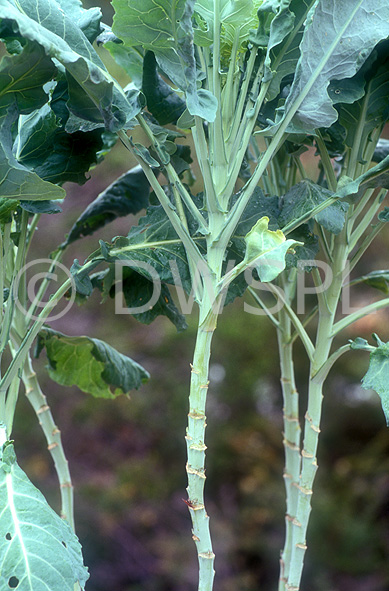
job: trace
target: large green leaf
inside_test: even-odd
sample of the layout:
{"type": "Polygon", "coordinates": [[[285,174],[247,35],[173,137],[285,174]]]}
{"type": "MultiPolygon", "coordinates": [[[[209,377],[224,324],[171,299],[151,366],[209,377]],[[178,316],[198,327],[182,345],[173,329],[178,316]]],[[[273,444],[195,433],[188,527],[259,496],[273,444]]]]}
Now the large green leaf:
{"type": "Polygon", "coordinates": [[[110,40],[104,43],[104,47],[110,52],[115,61],[126,73],[130,78],[132,83],[136,88],[141,89],[142,87],[143,65],[143,57],[142,52],[140,52],[135,48],[123,46],[125,44],[114,42],[110,40]]]}
{"type": "MultiPolygon", "coordinates": [[[[316,184],[309,180],[305,180],[293,186],[283,197],[281,212],[278,222],[281,227],[285,226],[290,222],[302,216],[315,208],[329,198],[333,196],[332,192],[316,184]]],[[[347,203],[337,201],[313,217],[322,227],[335,234],[339,233],[343,228],[345,220],[345,212],[348,207],[347,203]]]]}
{"type": "Polygon", "coordinates": [[[54,95],[49,103],[29,115],[20,115],[18,134],[14,142],[15,150],[15,156],[19,162],[43,179],[53,183],[62,184],[69,181],[81,184],[85,183],[87,179],[85,174],[98,159],[97,153],[103,148],[102,129],[97,129],[87,132],[77,131],[73,133],[66,133],[65,128],[67,119],[57,119],[55,112],[57,95],[54,95]]]}
{"type": "MultiPolygon", "coordinates": [[[[190,294],[191,288],[191,281],[189,268],[185,250],[170,221],[161,206],[152,206],[147,210],[147,214],[140,219],[138,226],[131,228],[127,237],[117,237],[111,245],[105,243],[101,244],[102,255],[109,262],[122,261],[125,265],[127,261],[132,268],[150,280],[150,272],[146,266],[150,266],[151,272],[155,271],[161,281],[170,284],[175,284],[175,271],[178,271],[183,288],[190,294]],[[137,262],[141,263],[137,267],[137,262]]],[[[197,240],[204,243],[203,236],[197,240]]]]}
{"type": "MultiPolygon", "coordinates": [[[[370,133],[376,128],[382,127],[388,118],[389,112],[389,72],[388,61],[386,60],[381,64],[374,62],[371,67],[371,71],[366,74],[371,78],[366,81],[365,94],[363,98],[350,104],[343,104],[338,106],[339,114],[339,121],[346,130],[345,144],[349,147],[353,147],[358,140],[362,150],[370,133]],[[360,128],[360,121],[364,121],[362,131],[360,128]],[[359,134],[357,138],[355,134],[359,134]]],[[[363,154],[361,154],[359,159],[363,160],[363,154]]]]}
{"type": "Polygon", "coordinates": [[[127,97],[119,85],[110,75],[73,15],[74,3],[64,1],[60,4],[54,0],[42,0],[38,3],[33,0],[0,0],[0,18],[13,22],[13,28],[23,38],[38,43],[43,48],[46,55],[57,60],[67,70],[70,98],[67,106],[77,117],[105,126],[112,131],[123,128],[141,110],[136,98],[138,91],[127,97]]]}
{"type": "Polygon", "coordinates": [[[138,389],[142,383],[148,380],[150,376],[140,365],[128,357],[121,354],[103,341],[84,336],[74,337],[68,336],[45,327],[38,335],[37,348],[37,356],[45,348],[49,362],[48,371],[51,378],[58,383],[67,386],[76,385],[83,391],[96,397],[107,398],[114,398],[123,393],[127,394],[133,389],[138,389]]]}
{"type": "MultiPolygon", "coordinates": [[[[153,283],[141,275],[128,268],[124,267],[123,269],[122,284],[123,294],[127,308],[134,309],[144,307],[145,302],[153,301],[154,287],[153,283]]],[[[158,316],[166,316],[175,326],[178,332],[187,329],[187,324],[185,318],[179,311],[175,305],[170,294],[169,289],[163,282],[161,285],[161,292],[157,300],[152,307],[143,312],[132,314],[140,322],[147,325],[152,323],[158,316]]]]}
{"type": "Polygon", "coordinates": [[[293,120],[294,129],[311,132],[320,127],[329,127],[337,118],[337,112],[333,106],[333,101],[327,90],[331,80],[342,80],[354,76],[380,40],[387,38],[389,34],[389,5],[386,0],[323,0],[317,2],[308,15],[300,48],[301,55],[296,70],[294,80],[285,104],[285,113],[294,108],[297,101],[299,106],[293,120]]]}
{"type": "Polygon", "coordinates": [[[264,80],[271,80],[267,96],[270,101],[278,95],[282,79],[289,74],[293,73],[299,57],[299,44],[301,40],[305,16],[312,1],[302,0],[293,1],[267,0],[258,9],[259,27],[255,34],[251,36],[252,42],[266,47],[265,70],[264,80]]]}
{"type": "Polygon", "coordinates": [[[301,268],[299,261],[303,262],[303,268],[305,272],[310,272],[315,265],[314,263],[308,264],[304,261],[314,261],[320,249],[319,240],[317,236],[311,232],[308,224],[303,224],[294,231],[288,234],[289,237],[301,244],[299,244],[294,246],[292,250],[287,253],[286,258],[286,268],[294,267],[297,268],[301,268]]]}
{"type": "Polygon", "coordinates": [[[258,12],[259,20],[258,30],[251,37],[252,42],[267,47],[264,80],[271,80],[267,93],[267,101],[272,101],[279,94],[282,80],[294,74],[300,55],[299,47],[304,29],[304,22],[308,12],[317,0],[266,0],[260,7],[258,12]]]}
{"type": "Polygon", "coordinates": [[[74,585],[78,582],[83,590],[89,575],[84,566],[79,542],[69,525],[52,510],[39,490],[33,485],[17,463],[12,442],[7,442],[2,446],[0,462],[0,528],[2,540],[0,547],[0,588],[4,591],[15,588],[19,591],[74,591],[74,585]]]}
{"type": "MultiPolygon", "coordinates": [[[[260,188],[257,187],[254,192],[234,233],[228,251],[228,258],[240,261],[244,258],[246,249],[245,236],[251,229],[255,225],[256,221],[265,216],[269,218],[268,229],[275,231],[284,225],[280,219],[282,200],[277,196],[272,196],[264,195],[260,188]]],[[[312,232],[306,223],[288,236],[297,243],[286,255],[286,264],[287,268],[292,266],[297,267],[299,260],[314,260],[319,250],[318,239],[312,232]]],[[[308,272],[311,267],[304,267],[308,272]]]]}
{"type": "Polygon", "coordinates": [[[93,233],[99,228],[119,217],[137,213],[148,206],[149,200],[150,186],[140,166],[136,166],[128,172],[123,174],[104,190],[84,211],[72,227],[70,231],[65,244],[67,245],[83,236],[89,235],[93,233]]]}
{"type": "Polygon", "coordinates": [[[158,73],[157,66],[154,54],[149,50],[144,57],[143,68],[142,90],[146,98],[148,111],[154,116],[161,125],[165,125],[169,123],[176,123],[178,119],[182,114],[186,107],[185,103],[181,97],[166,83],[158,73]]]}
{"type": "Polygon", "coordinates": [[[374,335],[378,346],[370,353],[370,359],[369,368],[362,381],[363,388],[375,390],[381,399],[382,406],[386,419],[388,427],[389,425],[389,342],[387,343],[382,342],[377,335],[374,335]]]}
{"type": "Polygon", "coordinates": [[[112,0],[115,11],[113,31],[128,46],[140,46],[147,50],[151,50],[155,54],[158,64],[171,81],[186,94],[187,107],[191,114],[200,116],[209,121],[213,121],[216,115],[217,101],[209,91],[202,89],[197,89],[197,73],[193,43],[193,37],[192,18],[195,0],[145,0],[141,3],[137,0],[112,0]]]}
{"type": "Polygon", "coordinates": [[[66,193],[60,188],[39,178],[37,174],[29,170],[17,161],[13,153],[13,130],[21,113],[29,113],[45,104],[49,97],[41,87],[54,76],[56,69],[51,59],[46,56],[38,44],[28,42],[21,53],[3,57],[0,67],[0,196],[16,199],[39,200],[62,199],[66,193]]]}
{"type": "Polygon", "coordinates": [[[57,2],[63,11],[71,16],[72,19],[82,31],[90,43],[93,43],[102,30],[103,25],[100,23],[102,16],[100,8],[94,7],[86,10],[83,6],[81,0],[57,0],[57,2]]]}
{"type": "MultiPolygon", "coordinates": [[[[249,37],[250,30],[258,25],[257,9],[263,0],[236,0],[232,2],[229,0],[220,0],[220,13],[221,31],[220,36],[221,56],[227,58],[231,53],[232,48],[236,35],[238,39],[239,50],[249,37]]],[[[214,13],[215,11],[214,0],[197,0],[195,6],[195,15],[198,22],[198,26],[194,31],[194,41],[196,45],[209,47],[213,44],[214,32],[214,13]]]]}

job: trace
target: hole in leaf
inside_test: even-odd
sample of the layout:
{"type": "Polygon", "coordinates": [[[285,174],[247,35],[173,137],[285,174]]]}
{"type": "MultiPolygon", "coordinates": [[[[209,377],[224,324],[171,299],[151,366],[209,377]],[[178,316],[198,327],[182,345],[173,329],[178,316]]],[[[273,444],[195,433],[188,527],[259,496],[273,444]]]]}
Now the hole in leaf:
{"type": "Polygon", "coordinates": [[[65,542],[63,540],[62,543],[65,548],[67,548],[67,546],[65,542]]]}
{"type": "Polygon", "coordinates": [[[8,532],[5,536],[6,540],[10,540],[8,541],[12,540],[12,534],[8,532]]]}
{"type": "Polygon", "coordinates": [[[11,589],[15,589],[19,584],[19,579],[17,577],[13,576],[9,579],[8,584],[8,585],[11,589]]]}

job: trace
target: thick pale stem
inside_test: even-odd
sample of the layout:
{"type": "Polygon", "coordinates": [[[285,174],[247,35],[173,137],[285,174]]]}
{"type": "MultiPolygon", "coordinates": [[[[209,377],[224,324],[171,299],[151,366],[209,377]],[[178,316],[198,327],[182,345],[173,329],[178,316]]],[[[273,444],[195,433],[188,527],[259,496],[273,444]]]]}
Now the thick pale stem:
{"type": "Polygon", "coordinates": [[[286,582],[288,581],[293,543],[293,530],[292,525],[296,517],[298,498],[298,488],[301,462],[300,445],[301,430],[299,419],[299,397],[295,383],[293,359],[293,346],[291,342],[291,321],[285,311],[281,309],[280,316],[280,328],[277,332],[281,371],[281,383],[284,407],[283,411],[285,464],[284,478],[286,493],[286,509],[285,524],[286,528],[285,543],[280,562],[280,570],[279,591],[284,591],[286,582]]]}
{"type": "Polygon", "coordinates": [[[73,490],[68,464],[62,444],[60,431],[56,425],[46,398],[41,389],[35,372],[32,366],[31,359],[28,357],[25,364],[22,377],[25,388],[25,393],[27,398],[37,414],[38,419],[47,441],[49,451],[53,459],[60,486],[61,502],[61,517],[67,520],[74,531],[73,490]]]}
{"type": "Polygon", "coordinates": [[[197,548],[199,564],[199,582],[198,591],[212,591],[214,575],[214,555],[211,541],[209,525],[209,518],[206,512],[204,503],[205,469],[205,436],[206,418],[205,414],[208,385],[208,378],[211,343],[216,324],[217,315],[211,311],[205,314],[200,310],[200,317],[193,361],[191,368],[191,379],[189,403],[188,426],[186,436],[188,462],[186,468],[188,479],[188,505],[193,525],[192,536],[197,548]]]}
{"type": "Polygon", "coordinates": [[[312,488],[317,469],[317,451],[319,438],[323,396],[322,393],[325,376],[323,375],[320,380],[316,378],[318,371],[328,359],[333,339],[333,327],[337,306],[340,298],[343,280],[343,275],[348,253],[347,238],[347,227],[336,238],[334,249],[333,281],[326,293],[318,294],[319,310],[319,319],[315,350],[311,364],[308,397],[308,406],[305,418],[304,438],[302,456],[301,474],[298,486],[298,500],[296,516],[293,522],[293,544],[288,581],[285,588],[288,591],[299,591],[306,547],[306,536],[311,508],[312,488]]]}

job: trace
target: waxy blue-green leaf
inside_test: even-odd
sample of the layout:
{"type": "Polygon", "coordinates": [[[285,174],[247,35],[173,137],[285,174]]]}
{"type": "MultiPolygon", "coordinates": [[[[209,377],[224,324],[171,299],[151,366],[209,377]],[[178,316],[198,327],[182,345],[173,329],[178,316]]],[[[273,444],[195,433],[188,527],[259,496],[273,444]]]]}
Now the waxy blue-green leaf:
{"type": "Polygon", "coordinates": [[[370,353],[370,361],[368,370],[363,378],[362,383],[363,388],[375,390],[380,397],[387,424],[389,427],[389,343],[382,342],[377,335],[373,335],[375,338],[378,346],[370,353]]]}
{"type": "Polygon", "coordinates": [[[49,214],[53,214],[60,213],[62,210],[58,202],[56,201],[40,201],[37,200],[33,201],[20,201],[20,207],[30,213],[35,214],[42,214],[44,213],[49,214]]]}
{"type": "Polygon", "coordinates": [[[118,43],[111,41],[107,41],[104,46],[111,54],[116,63],[123,69],[130,78],[133,85],[141,91],[142,86],[143,66],[143,54],[135,48],[125,46],[122,42],[118,43]]]}
{"type": "Polygon", "coordinates": [[[364,193],[366,189],[379,187],[389,189],[389,155],[354,180],[342,178],[344,182],[339,184],[335,195],[343,199],[348,198],[356,202],[364,193]]]}
{"type": "Polygon", "coordinates": [[[56,75],[57,70],[52,60],[46,56],[43,50],[38,43],[28,42],[23,49],[21,53],[12,55],[5,55],[0,62],[0,100],[1,112],[9,106],[15,103],[20,113],[29,113],[45,104],[48,100],[48,95],[42,87],[56,75]]]}
{"type": "Polygon", "coordinates": [[[379,290],[387,295],[389,292],[389,270],[376,270],[357,278],[352,280],[350,284],[354,285],[362,283],[379,290]]]}
{"type": "Polygon", "coordinates": [[[56,73],[56,69],[52,60],[48,58],[38,44],[28,42],[21,53],[3,57],[0,66],[0,194],[5,197],[21,200],[40,200],[63,199],[66,193],[60,188],[39,178],[39,176],[18,162],[13,154],[13,130],[21,113],[29,113],[45,104],[49,98],[42,88],[56,73]]]}
{"type": "MultiPolygon", "coordinates": [[[[236,36],[238,39],[238,50],[242,49],[249,36],[250,30],[258,26],[257,10],[263,0],[220,0],[220,20],[221,24],[220,41],[221,57],[227,59],[231,53],[236,36]]],[[[194,41],[196,45],[208,47],[213,44],[214,34],[214,15],[215,11],[214,0],[197,0],[195,4],[195,16],[198,26],[194,31],[194,41]]]]}
{"type": "Polygon", "coordinates": [[[265,41],[267,49],[264,80],[272,79],[267,92],[268,101],[273,100],[279,93],[282,80],[289,75],[294,74],[300,55],[299,47],[304,29],[304,22],[308,12],[317,0],[266,0],[260,7],[258,12],[259,20],[259,27],[252,39],[254,43],[260,41],[266,28],[266,23],[270,20],[268,37],[265,41]]]}
{"type": "Polygon", "coordinates": [[[377,143],[373,156],[372,160],[375,162],[379,163],[380,162],[389,155],[389,141],[388,139],[380,138],[377,143]]]}
{"type": "Polygon", "coordinates": [[[187,108],[192,115],[198,115],[208,121],[214,121],[216,115],[217,99],[208,91],[197,87],[197,71],[193,43],[193,36],[192,19],[195,0],[145,0],[141,3],[137,0],[112,0],[115,11],[113,31],[128,46],[140,46],[153,52],[161,69],[178,88],[185,92],[186,96],[187,108]]]}
{"type": "MultiPolygon", "coordinates": [[[[145,303],[152,301],[155,287],[154,284],[143,276],[129,268],[124,267],[122,277],[121,276],[123,295],[127,307],[134,310],[144,307],[145,303]]],[[[178,332],[185,330],[187,326],[185,318],[179,311],[175,305],[170,294],[169,289],[166,284],[161,283],[161,292],[157,300],[151,308],[145,311],[132,314],[140,322],[147,325],[152,323],[158,316],[166,316],[175,326],[178,332]]]]}
{"type": "MultiPolygon", "coordinates": [[[[73,281],[72,289],[73,287],[76,292],[76,296],[80,295],[83,297],[89,297],[93,290],[94,285],[93,285],[90,277],[90,273],[98,266],[99,266],[103,259],[97,257],[93,259],[93,263],[87,265],[87,267],[80,265],[78,259],[75,259],[70,269],[73,281]]],[[[60,245],[59,249],[60,248],[64,245],[60,245]]]]}
{"type": "Polygon", "coordinates": [[[102,16],[101,9],[98,7],[93,7],[86,10],[83,6],[81,0],[57,0],[57,2],[65,13],[71,15],[72,18],[77,24],[90,43],[93,43],[97,37],[102,32],[104,25],[100,23],[102,16]]]}
{"type": "Polygon", "coordinates": [[[14,199],[0,198],[0,223],[1,225],[12,221],[12,214],[15,212],[19,202],[14,199]]]}
{"type": "Polygon", "coordinates": [[[127,237],[116,238],[111,245],[102,242],[101,254],[109,262],[122,261],[123,264],[129,263],[133,269],[150,280],[150,273],[144,265],[149,265],[155,271],[162,282],[170,284],[176,284],[174,273],[177,268],[180,282],[187,293],[191,292],[191,278],[186,253],[181,241],[161,206],[150,206],[147,211],[146,215],[140,219],[138,226],[132,227],[127,237]],[[141,264],[137,265],[138,260],[141,264]]]}
{"type": "Polygon", "coordinates": [[[45,327],[39,334],[37,342],[37,356],[45,348],[49,363],[47,367],[50,377],[59,384],[66,386],[75,385],[83,391],[99,398],[114,398],[122,394],[127,394],[132,390],[138,388],[151,377],[144,368],[130,358],[120,353],[103,341],[84,336],[74,337],[65,335],[45,327]]]}
{"type": "Polygon", "coordinates": [[[286,267],[287,269],[291,267],[300,268],[302,267],[305,272],[310,272],[315,265],[313,262],[311,264],[307,264],[303,261],[314,261],[320,249],[319,240],[317,236],[311,232],[308,224],[302,224],[299,228],[287,235],[291,238],[295,240],[301,244],[294,246],[292,251],[288,252],[286,256],[286,267]],[[302,260],[302,264],[298,262],[302,260]]]}
{"type": "Polygon", "coordinates": [[[378,217],[379,220],[384,222],[388,222],[389,220],[389,207],[385,207],[384,209],[379,212],[378,217]]]}
{"type": "Polygon", "coordinates": [[[69,525],[52,510],[41,493],[31,482],[17,463],[12,442],[6,442],[2,447],[0,455],[0,528],[2,536],[0,547],[0,589],[6,590],[15,588],[19,591],[46,591],[50,590],[73,591],[78,582],[83,590],[89,575],[84,565],[79,542],[69,525]]]}
{"type": "Polygon", "coordinates": [[[77,131],[73,133],[66,133],[65,128],[67,119],[58,119],[53,109],[57,108],[56,101],[60,99],[54,94],[50,102],[29,115],[23,115],[19,118],[18,133],[14,145],[14,152],[18,162],[37,174],[42,179],[58,184],[71,181],[83,185],[87,179],[85,174],[98,159],[97,155],[103,147],[102,130],[98,129],[88,132],[77,131]]]}
{"type": "MultiPolygon", "coordinates": [[[[292,187],[283,197],[281,211],[278,222],[280,227],[284,227],[290,222],[306,214],[335,194],[309,180],[304,180],[292,187]]],[[[337,234],[342,230],[345,222],[345,213],[349,205],[340,201],[336,201],[313,217],[319,224],[332,233],[337,234]]]]}
{"type": "Polygon", "coordinates": [[[157,69],[157,65],[154,54],[149,50],[144,57],[143,68],[142,91],[146,98],[148,111],[153,115],[160,125],[165,125],[171,123],[176,123],[178,119],[182,114],[186,107],[185,102],[162,78],[158,73],[157,69]]]}
{"type": "Polygon", "coordinates": [[[89,121],[102,124],[112,131],[122,129],[140,111],[140,106],[133,100],[129,101],[119,85],[110,75],[91,44],[72,15],[72,2],[67,12],[65,1],[64,7],[54,0],[42,0],[38,3],[33,0],[0,0],[0,18],[9,19],[22,38],[38,43],[44,50],[46,55],[57,60],[67,70],[70,92],[69,107],[74,114],[89,121]]]}
{"type": "Polygon", "coordinates": [[[309,133],[320,127],[329,127],[337,118],[337,112],[333,106],[333,102],[328,93],[328,86],[331,80],[341,80],[352,77],[363,64],[379,41],[389,36],[389,5],[386,0],[323,0],[317,2],[308,15],[302,40],[300,44],[300,57],[291,89],[285,104],[285,113],[299,105],[292,122],[294,129],[309,133]]]}
{"type": "Polygon", "coordinates": [[[367,340],[360,337],[357,337],[357,338],[353,340],[349,340],[350,348],[352,350],[360,350],[371,351],[375,348],[370,345],[369,344],[367,340]]]}
{"type": "MultiPolygon", "coordinates": [[[[345,143],[348,147],[352,147],[359,141],[362,151],[369,136],[374,129],[383,127],[389,116],[389,70],[387,60],[382,64],[373,63],[372,67],[374,72],[370,72],[370,78],[364,87],[365,94],[363,98],[350,104],[343,104],[338,106],[339,114],[339,121],[346,131],[345,143]]],[[[360,154],[360,160],[363,160],[363,154],[360,154]]]]}
{"type": "Polygon", "coordinates": [[[137,213],[148,206],[149,200],[150,186],[140,166],[136,166],[128,172],[123,174],[104,190],[84,211],[72,227],[69,233],[66,241],[66,245],[80,238],[91,234],[111,221],[119,217],[137,213]]]}

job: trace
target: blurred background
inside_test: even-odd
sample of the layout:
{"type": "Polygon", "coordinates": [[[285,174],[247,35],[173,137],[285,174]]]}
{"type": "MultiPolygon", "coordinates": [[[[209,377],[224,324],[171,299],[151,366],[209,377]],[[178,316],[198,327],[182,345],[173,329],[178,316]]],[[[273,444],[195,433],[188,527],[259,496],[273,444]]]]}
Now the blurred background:
{"type": "MultiPolygon", "coordinates": [[[[197,584],[197,556],[191,536],[190,516],[186,506],[185,435],[188,407],[187,397],[197,315],[187,318],[189,328],[179,335],[166,318],[160,318],[150,326],[144,326],[128,315],[115,315],[113,301],[102,304],[97,293],[83,306],[74,305],[71,312],[50,326],[71,335],[85,334],[102,339],[140,363],[151,373],[151,381],[130,396],[111,401],[94,399],[73,388],[64,388],[51,381],[44,369],[44,355],[35,362],[41,383],[61,432],[75,487],[77,530],[91,574],[87,591],[193,591],[197,584]]],[[[236,301],[222,312],[214,341],[208,409],[206,506],[211,518],[217,574],[214,591],[275,591],[284,532],[285,503],[283,478],[282,409],[277,346],[274,330],[266,318],[243,313],[243,301],[236,301]]],[[[387,591],[389,587],[389,434],[377,394],[361,389],[360,381],[368,367],[368,354],[355,351],[342,357],[327,380],[317,476],[302,589],[313,591],[387,591]]],[[[118,144],[107,159],[91,172],[91,178],[82,188],[69,183],[62,214],[41,217],[32,257],[46,257],[57,245],[88,204],[112,181],[133,165],[126,151],[118,144]]],[[[20,464],[56,510],[60,507],[55,471],[36,417],[26,400],[21,396],[13,435],[20,464]]],[[[63,261],[70,267],[75,257],[81,261],[97,247],[99,237],[109,241],[116,235],[126,235],[136,217],[118,219],[93,236],[70,246],[63,261]]],[[[359,335],[371,340],[374,331],[385,341],[389,340],[388,312],[373,314],[342,335],[340,345],[359,335]]],[[[388,267],[389,234],[377,240],[361,263],[360,273],[388,267]]],[[[297,348],[297,377],[304,410],[306,403],[307,365],[303,351],[297,348]]],[[[381,297],[378,291],[360,289],[351,304],[360,305],[381,297]]],[[[111,23],[112,11],[109,2],[101,2],[105,22],[111,23]]],[[[125,75],[116,69],[115,74],[126,83],[125,75]]]]}

